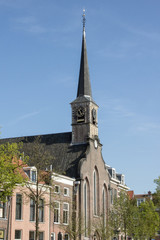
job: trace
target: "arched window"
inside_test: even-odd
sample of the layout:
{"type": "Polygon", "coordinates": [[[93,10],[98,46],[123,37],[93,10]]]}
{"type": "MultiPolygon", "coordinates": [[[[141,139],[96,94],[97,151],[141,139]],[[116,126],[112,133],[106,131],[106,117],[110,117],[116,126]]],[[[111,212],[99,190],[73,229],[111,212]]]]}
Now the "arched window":
{"type": "Polygon", "coordinates": [[[87,184],[85,180],[84,187],[84,215],[85,229],[86,231],[87,225],[87,184]]]}
{"type": "Polygon", "coordinates": [[[102,212],[103,216],[103,224],[105,228],[106,225],[106,218],[107,214],[106,216],[107,206],[107,190],[105,185],[103,186],[102,195],[102,199],[103,213],[102,212]]]}
{"type": "Polygon", "coordinates": [[[85,233],[85,237],[87,236],[87,232],[89,221],[89,198],[90,200],[89,193],[89,184],[87,179],[85,179],[84,184],[84,221],[85,233]]]}
{"type": "Polygon", "coordinates": [[[96,169],[95,168],[93,175],[93,199],[94,197],[93,201],[93,205],[94,215],[98,215],[98,174],[96,169]]]}

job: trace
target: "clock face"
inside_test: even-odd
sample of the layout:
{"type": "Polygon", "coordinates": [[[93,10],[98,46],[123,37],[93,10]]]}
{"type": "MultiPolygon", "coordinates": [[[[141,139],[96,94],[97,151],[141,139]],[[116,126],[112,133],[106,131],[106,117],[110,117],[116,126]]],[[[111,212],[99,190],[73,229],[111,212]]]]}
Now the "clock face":
{"type": "Polygon", "coordinates": [[[79,107],[76,113],[77,117],[83,117],[84,115],[84,108],[80,107],[80,109],[79,107]]]}
{"type": "Polygon", "coordinates": [[[85,111],[83,107],[79,107],[76,112],[77,120],[77,122],[84,122],[85,120],[85,111]]]}
{"type": "Polygon", "coordinates": [[[92,111],[92,118],[93,124],[96,124],[96,109],[93,108],[92,111]]]}
{"type": "Polygon", "coordinates": [[[96,111],[93,107],[92,112],[92,116],[95,121],[96,118],[96,111]]]}

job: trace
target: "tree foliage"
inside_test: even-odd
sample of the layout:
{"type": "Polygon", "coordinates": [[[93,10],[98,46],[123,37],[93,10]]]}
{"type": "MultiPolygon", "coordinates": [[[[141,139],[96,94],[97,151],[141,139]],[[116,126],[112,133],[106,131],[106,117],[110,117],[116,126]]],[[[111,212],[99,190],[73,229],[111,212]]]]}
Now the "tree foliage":
{"type": "Polygon", "coordinates": [[[15,143],[6,143],[0,145],[0,199],[3,201],[5,201],[7,197],[12,195],[12,192],[16,185],[24,183],[25,180],[21,173],[21,170],[24,164],[20,159],[21,154],[20,151],[22,147],[22,145],[20,142],[19,144],[15,143]]]}
{"type": "Polygon", "coordinates": [[[158,229],[159,223],[159,218],[155,207],[153,202],[150,200],[141,203],[139,207],[137,207],[135,199],[131,200],[130,200],[127,194],[123,192],[121,192],[119,198],[115,199],[112,210],[110,212],[110,225],[112,229],[112,236],[117,234],[119,233],[124,234],[126,240],[127,236],[131,237],[135,239],[149,239],[155,236],[156,233],[158,229]]]}
{"type": "Polygon", "coordinates": [[[156,207],[156,210],[159,215],[159,229],[158,229],[160,233],[160,175],[158,178],[154,180],[154,183],[156,183],[156,191],[153,196],[153,201],[156,207]]]}
{"type": "Polygon", "coordinates": [[[156,192],[160,192],[160,175],[157,180],[156,178],[154,181],[154,184],[155,182],[157,186],[156,187],[156,192]]]}
{"type": "Polygon", "coordinates": [[[113,207],[110,212],[109,221],[112,231],[112,235],[116,235],[120,232],[124,233],[125,237],[125,239],[127,239],[127,235],[130,235],[131,227],[131,223],[133,226],[133,221],[134,207],[135,205],[133,201],[129,200],[129,198],[126,192],[121,192],[118,198],[115,198],[113,205],[113,207]]]}
{"type": "Polygon", "coordinates": [[[138,215],[137,219],[138,237],[141,239],[149,239],[154,238],[159,226],[159,217],[157,211],[156,213],[156,208],[151,200],[147,201],[146,201],[142,203],[141,203],[138,209],[138,215]]]}
{"type": "Polygon", "coordinates": [[[154,180],[154,183],[156,183],[156,192],[154,194],[153,199],[154,203],[159,210],[160,212],[160,175],[158,178],[154,180]]]}

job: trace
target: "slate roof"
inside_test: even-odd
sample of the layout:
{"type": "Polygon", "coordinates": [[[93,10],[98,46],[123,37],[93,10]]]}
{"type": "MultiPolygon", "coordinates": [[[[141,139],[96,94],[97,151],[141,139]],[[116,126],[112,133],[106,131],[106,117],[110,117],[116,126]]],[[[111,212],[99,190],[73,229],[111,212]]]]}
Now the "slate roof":
{"type": "Polygon", "coordinates": [[[51,164],[53,168],[53,170],[59,173],[76,179],[80,178],[80,166],[86,156],[86,154],[88,143],[84,144],[72,145],[71,142],[72,133],[70,132],[65,132],[67,133],[62,133],[52,134],[31,136],[12,138],[4,139],[0,139],[0,144],[6,143],[7,142],[11,143],[16,142],[16,143],[21,142],[23,142],[23,147],[22,151],[24,151],[24,154],[29,156],[31,160],[32,158],[31,149],[35,141],[38,137],[40,137],[42,146],[46,149],[44,150],[50,154],[49,165],[51,164]]]}

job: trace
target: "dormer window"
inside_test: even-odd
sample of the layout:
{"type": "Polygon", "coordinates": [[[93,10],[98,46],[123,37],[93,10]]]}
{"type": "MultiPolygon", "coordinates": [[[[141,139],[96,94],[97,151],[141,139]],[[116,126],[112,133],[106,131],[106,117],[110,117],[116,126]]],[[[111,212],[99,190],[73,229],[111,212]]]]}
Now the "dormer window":
{"type": "Polygon", "coordinates": [[[36,171],[35,170],[31,170],[31,181],[36,182],[36,171]]]}
{"type": "Polygon", "coordinates": [[[140,206],[141,203],[145,202],[145,198],[139,198],[141,199],[137,199],[137,206],[140,206]]]}
{"type": "Polygon", "coordinates": [[[121,180],[121,184],[124,185],[125,185],[125,180],[124,175],[122,175],[121,180]]]}
{"type": "Polygon", "coordinates": [[[35,182],[36,182],[37,176],[37,171],[36,167],[32,166],[34,167],[25,167],[23,168],[25,172],[30,180],[30,181],[35,182]]]}
{"type": "Polygon", "coordinates": [[[112,169],[112,176],[115,180],[116,177],[116,174],[115,169],[112,169]]]}

